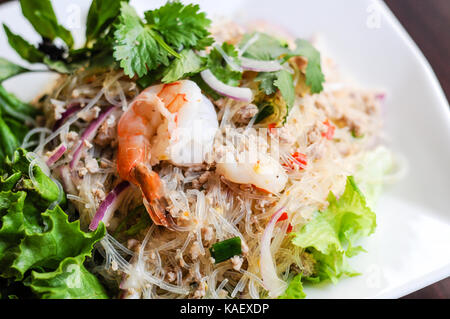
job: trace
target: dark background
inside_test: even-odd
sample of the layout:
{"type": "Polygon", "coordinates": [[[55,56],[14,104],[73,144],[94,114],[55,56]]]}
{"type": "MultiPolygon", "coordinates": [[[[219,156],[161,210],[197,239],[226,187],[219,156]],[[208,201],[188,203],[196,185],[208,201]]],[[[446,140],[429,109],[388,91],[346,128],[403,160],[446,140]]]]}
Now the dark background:
{"type": "MultiPolygon", "coordinates": [[[[450,0],[384,0],[403,25],[414,40],[418,45],[430,63],[440,82],[448,100],[450,96],[450,64],[449,60],[450,56],[450,0]]],[[[402,299],[432,298],[450,299],[450,277],[439,282],[404,297],[402,299]]],[[[9,0],[0,0],[1,4],[9,0]]]]}

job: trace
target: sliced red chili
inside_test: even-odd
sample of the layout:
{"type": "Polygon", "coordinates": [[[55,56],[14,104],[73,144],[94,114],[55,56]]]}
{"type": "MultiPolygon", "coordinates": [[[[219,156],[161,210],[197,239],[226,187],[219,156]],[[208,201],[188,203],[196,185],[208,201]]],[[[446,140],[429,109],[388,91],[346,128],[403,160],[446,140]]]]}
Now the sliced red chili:
{"type": "Polygon", "coordinates": [[[294,227],[290,224],[289,224],[287,229],[286,232],[287,234],[291,232],[292,232],[293,228],[294,227]]]}
{"type": "Polygon", "coordinates": [[[334,127],[330,122],[329,124],[329,120],[328,119],[324,121],[323,124],[327,126],[327,130],[326,132],[322,132],[322,137],[324,137],[330,140],[333,138],[335,129],[335,125],[334,127]]]}
{"type": "Polygon", "coordinates": [[[282,214],[277,221],[278,222],[283,221],[288,219],[288,215],[287,212],[283,212],[282,214]]]}
{"type": "MultiPolygon", "coordinates": [[[[304,169],[304,168],[307,164],[307,158],[305,154],[297,152],[295,152],[290,155],[294,158],[295,162],[299,167],[299,169],[304,169]]],[[[293,160],[288,160],[289,163],[288,164],[284,163],[281,165],[284,166],[285,168],[294,169],[295,169],[294,162],[293,160]]]]}
{"type": "Polygon", "coordinates": [[[274,134],[274,128],[276,127],[276,123],[270,123],[269,125],[268,123],[268,128],[270,133],[273,134],[274,134]]]}

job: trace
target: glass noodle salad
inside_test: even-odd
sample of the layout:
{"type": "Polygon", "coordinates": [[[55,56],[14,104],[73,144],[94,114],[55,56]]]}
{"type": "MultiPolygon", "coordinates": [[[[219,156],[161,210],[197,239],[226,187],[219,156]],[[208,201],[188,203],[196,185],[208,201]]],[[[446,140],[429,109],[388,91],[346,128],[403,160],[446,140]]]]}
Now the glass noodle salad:
{"type": "Polygon", "coordinates": [[[87,15],[85,44],[75,47],[71,32],[59,24],[50,1],[20,0],[22,12],[42,39],[38,44],[29,43],[25,36],[2,24],[10,46],[25,60],[60,74],[48,89],[29,104],[21,101],[3,88],[1,81],[31,70],[0,57],[0,285],[1,297],[79,298],[305,298],[303,287],[359,274],[349,264],[349,258],[364,251],[357,241],[375,232],[377,219],[373,210],[383,184],[394,181],[401,173],[397,160],[383,144],[381,108],[385,96],[383,92],[363,88],[346,79],[315,39],[298,39],[268,21],[242,24],[226,19],[211,21],[198,5],[170,1],[161,7],[139,14],[127,1],[93,0],[87,15]]]}

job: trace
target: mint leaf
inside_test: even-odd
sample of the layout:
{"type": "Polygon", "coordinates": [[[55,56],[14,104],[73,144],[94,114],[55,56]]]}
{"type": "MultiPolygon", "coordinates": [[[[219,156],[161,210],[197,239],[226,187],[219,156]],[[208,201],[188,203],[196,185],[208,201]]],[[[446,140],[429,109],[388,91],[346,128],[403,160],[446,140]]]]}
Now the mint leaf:
{"type": "Polygon", "coordinates": [[[56,38],[60,38],[66,43],[69,48],[73,46],[74,41],[70,32],[58,23],[57,18],[55,14],[50,0],[20,0],[23,15],[27,18],[37,32],[43,37],[53,41],[56,38]]]}
{"type": "Polygon", "coordinates": [[[197,47],[195,48],[200,49],[197,45],[200,41],[204,42],[209,35],[208,26],[209,28],[211,22],[206,16],[205,12],[199,12],[200,9],[198,5],[191,4],[185,5],[178,1],[169,1],[163,6],[154,10],[145,12],[145,16],[147,23],[160,33],[168,44],[176,48],[176,49],[197,47]]]}
{"type": "Polygon", "coordinates": [[[198,73],[205,69],[206,63],[206,58],[203,58],[198,55],[192,50],[183,50],[180,54],[180,59],[174,59],[168,67],[164,71],[162,81],[164,83],[170,83],[189,76],[189,75],[198,73]]]}

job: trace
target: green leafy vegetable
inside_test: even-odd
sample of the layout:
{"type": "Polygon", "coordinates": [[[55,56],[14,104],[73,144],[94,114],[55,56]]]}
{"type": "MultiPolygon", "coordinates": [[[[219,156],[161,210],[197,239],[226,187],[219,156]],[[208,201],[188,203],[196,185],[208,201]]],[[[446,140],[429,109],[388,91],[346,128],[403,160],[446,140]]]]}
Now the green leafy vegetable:
{"type": "MultiPolygon", "coordinates": [[[[169,57],[182,58],[179,52],[182,48],[186,50],[199,47],[208,43],[209,32],[206,30],[210,23],[204,13],[199,13],[197,5],[184,5],[177,1],[170,2],[156,10],[145,12],[146,22],[141,20],[134,9],[126,3],[121,3],[119,22],[114,33],[114,56],[128,76],[132,77],[136,74],[140,77],[145,76],[148,72],[157,69],[160,65],[169,66],[169,57]]],[[[180,69],[180,64],[171,68],[180,69]]]]}
{"type": "Polygon", "coordinates": [[[242,252],[241,240],[240,237],[234,237],[229,239],[213,244],[210,250],[211,256],[215,259],[215,263],[219,263],[224,261],[236,255],[240,255],[242,252]]]}
{"type": "Polygon", "coordinates": [[[13,94],[6,91],[4,87],[0,83],[0,104],[4,113],[10,116],[19,120],[23,120],[23,117],[16,117],[17,112],[27,116],[33,117],[41,113],[40,111],[31,105],[24,102],[19,99],[13,94]]]}
{"type": "Polygon", "coordinates": [[[53,41],[56,38],[60,38],[66,43],[69,48],[73,46],[73,38],[70,32],[58,23],[57,19],[50,0],[42,0],[38,1],[32,0],[20,0],[23,15],[27,18],[37,32],[43,37],[53,41]]]}
{"type": "Polygon", "coordinates": [[[117,28],[114,34],[116,43],[114,47],[114,56],[116,60],[120,61],[120,65],[128,76],[132,77],[136,74],[141,77],[147,74],[149,70],[153,70],[160,64],[169,65],[168,55],[169,53],[161,47],[161,45],[157,39],[158,35],[153,31],[151,27],[146,25],[142,22],[134,9],[124,1],[121,5],[121,14],[119,18],[120,23],[117,28]]]}
{"type": "MultiPolygon", "coordinates": [[[[148,24],[150,25],[161,34],[167,43],[176,49],[185,48],[192,48],[203,49],[197,46],[200,41],[204,42],[209,36],[208,28],[211,22],[206,16],[205,12],[199,12],[200,9],[198,5],[191,4],[185,5],[178,1],[169,1],[163,6],[154,10],[145,12],[145,16],[148,24]]],[[[212,42],[208,39],[204,44],[212,42]]]]}
{"type": "Polygon", "coordinates": [[[274,82],[274,86],[276,86],[280,91],[286,103],[287,107],[287,113],[289,113],[289,111],[292,107],[294,103],[295,97],[295,92],[293,80],[292,76],[288,71],[284,70],[281,70],[277,72],[277,78],[274,82]]]}
{"type": "Polygon", "coordinates": [[[103,224],[94,232],[86,233],[81,230],[79,221],[70,222],[67,215],[58,205],[51,209],[47,208],[60,196],[58,188],[50,178],[46,176],[38,166],[33,166],[34,182],[28,175],[30,162],[26,156],[26,150],[17,149],[11,159],[6,160],[3,170],[3,176],[0,181],[0,276],[4,278],[12,278],[28,286],[38,295],[45,298],[60,298],[64,296],[73,298],[106,297],[103,289],[95,277],[86,270],[83,265],[85,258],[91,255],[93,245],[105,235],[105,228],[103,224]]]}
{"type": "Polygon", "coordinates": [[[22,73],[26,72],[30,71],[29,70],[11,62],[6,59],[0,57],[0,83],[9,78],[22,73]]]}
{"type": "Polygon", "coordinates": [[[121,2],[130,2],[127,0],[123,0],[119,1],[115,0],[93,0],[90,7],[87,18],[86,27],[86,43],[88,44],[95,40],[103,34],[105,30],[109,28],[116,18],[120,13],[120,6],[121,2]]]}
{"type": "Polygon", "coordinates": [[[0,115],[0,146],[3,152],[4,156],[12,156],[16,148],[19,147],[20,143],[16,136],[13,133],[5,121],[1,116],[1,112],[0,115]]]}
{"type": "Polygon", "coordinates": [[[323,72],[322,74],[321,63],[320,52],[311,45],[308,41],[301,39],[296,39],[296,47],[295,51],[287,55],[285,59],[298,55],[306,58],[308,62],[306,68],[306,83],[310,88],[311,93],[320,93],[323,89],[323,83],[325,80],[323,72]]]}
{"type": "Polygon", "coordinates": [[[258,60],[275,60],[279,58],[283,55],[288,53],[289,51],[287,44],[276,38],[264,33],[258,32],[254,33],[245,35],[240,44],[240,48],[247,47],[243,55],[245,57],[246,57],[258,60]],[[249,40],[253,42],[249,46],[248,44],[249,40]]]}
{"type": "Polygon", "coordinates": [[[274,83],[277,80],[278,76],[278,72],[261,72],[255,77],[255,81],[260,83],[259,88],[267,95],[271,95],[277,92],[277,88],[274,83]]]}
{"type": "Polygon", "coordinates": [[[43,299],[107,299],[108,297],[104,289],[99,282],[97,278],[86,269],[83,264],[83,259],[80,255],[74,258],[70,257],[63,260],[55,271],[42,273],[34,271],[32,272],[30,280],[24,284],[31,288],[33,292],[43,299]]]}
{"type": "Polygon", "coordinates": [[[23,59],[28,61],[31,63],[37,63],[43,61],[45,54],[40,51],[33,45],[29,43],[19,35],[15,34],[3,23],[3,27],[7,36],[10,45],[23,59]]]}
{"type": "Polygon", "coordinates": [[[198,73],[205,69],[206,63],[206,58],[203,58],[198,55],[193,52],[195,51],[188,49],[190,50],[183,50],[180,54],[180,58],[173,60],[169,66],[165,69],[163,75],[162,82],[166,83],[170,83],[178,80],[184,78],[188,77],[192,74],[198,73]]]}
{"type": "Polygon", "coordinates": [[[343,275],[353,276],[357,275],[348,265],[347,258],[355,255],[364,249],[359,246],[354,246],[358,240],[373,233],[376,226],[376,216],[366,204],[365,198],[354,182],[353,177],[348,177],[345,191],[338,200],[331,192],[328,198],[329,206],[325,211],[317,213],[317,215],[298,232],[294,234],[292,242],[296,245],[305,249],[311,253],[316,262],[315,276],[309,279],[316,281],[321,281],[329,279],[335,282],[343,275]]]}
{"type": "MultiPolygon", "coordinates": [[[[215,76],[222,82],[228,85],[234,86],[238,86],[242,77],[242,72],[240,71],[233,70],[229,64],[225,60],[222,55],[216,47],[211,52],[208,57],[208,67],[215,76]]],[[[225,43],[222,44],[221,48],[225,54],[233,60],[236,65],[240,65],[240,62],[238,58],[238,53],[235,47],[231,44],[225,43]]]]}
{"type": "Polygon", "coordinates": [[[280,296],[279,299],[303,299],[307,296],[306,295],[303,290],[302,278],[302,274],[297,274],[289,283],[289,284],[283,295],[280,296]]]}

